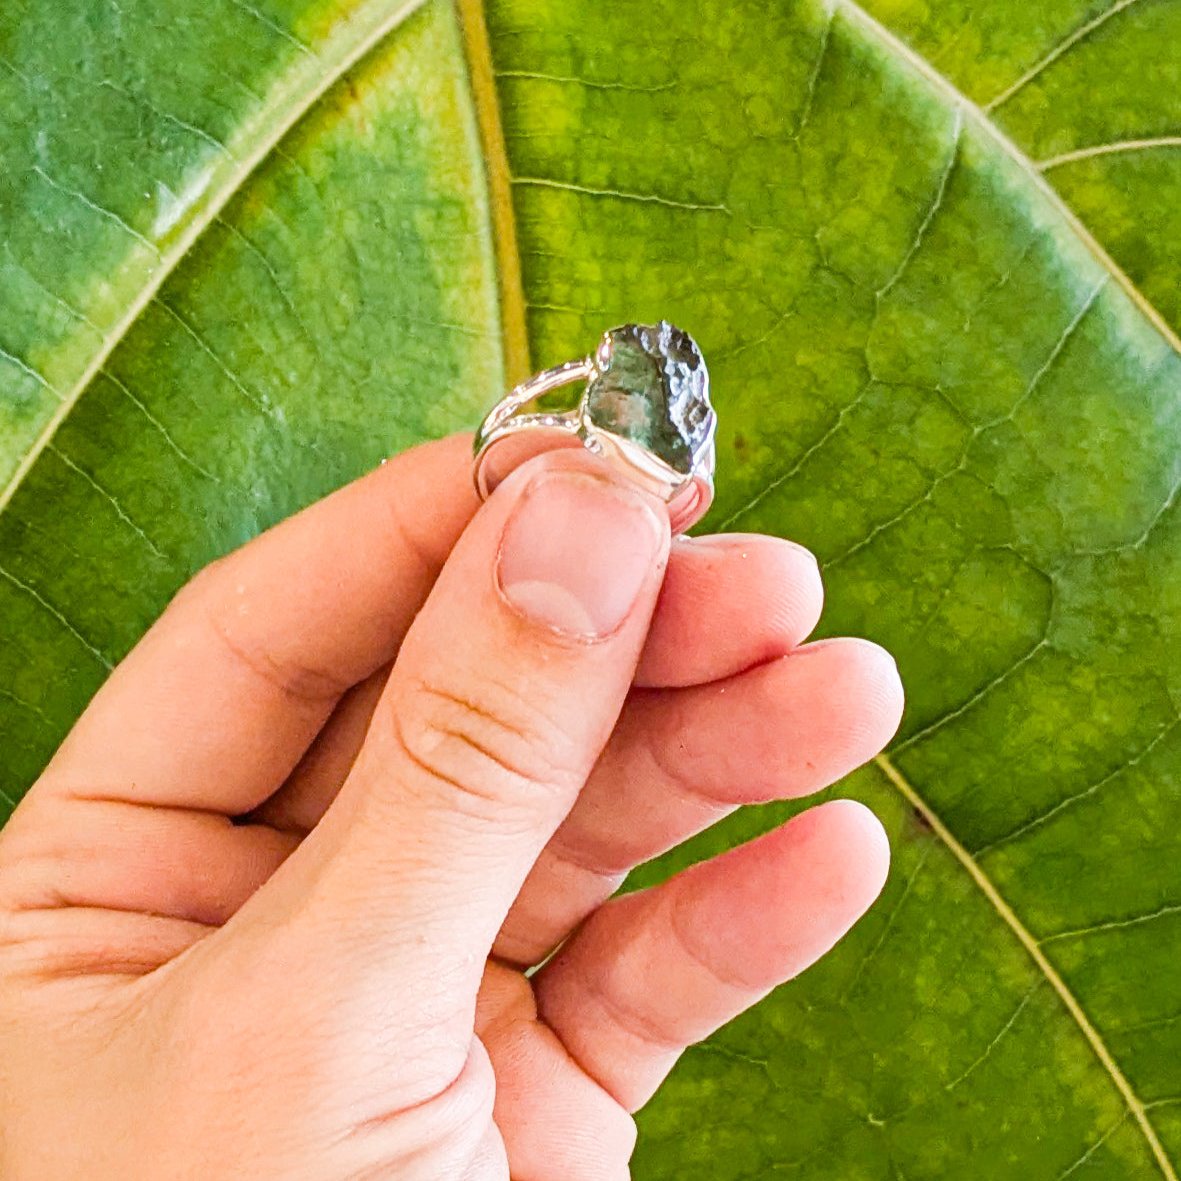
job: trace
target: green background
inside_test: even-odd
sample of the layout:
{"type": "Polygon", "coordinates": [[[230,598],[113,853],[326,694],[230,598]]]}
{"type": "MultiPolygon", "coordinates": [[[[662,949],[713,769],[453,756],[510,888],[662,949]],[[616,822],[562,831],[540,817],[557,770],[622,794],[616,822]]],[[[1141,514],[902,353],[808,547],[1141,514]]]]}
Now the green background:
{"type": "MultiPolygon", "coordinates": [[[[440,0],[401,6],[388,0],[10,0],[0,11],[0,794],[14,805],[100,682],[184,580],[208,561],[396,449],[473,423],[510,380],[587,350],[607,324],[666,316],[693,332],[709,360],[720,418],[718,502],[706,525],[787,534],[819,553],[830,596],[823,631],[867,634],[895,651],[909,692],[907,719],[889,754],[839,787],[876,807],[894,840],[895,866],[883,900],[836,954],[687,1056],[643,1116],[636,1178],[952,1179],[1176,1178],[1181,1149],[1181,520],[1175,504],[1181,477],[1181,4],[1177,0],[924,2],[708,1],[440,0]]],[[[637,880],[763,830],[786,811],[748,809],[637,880]]]]}

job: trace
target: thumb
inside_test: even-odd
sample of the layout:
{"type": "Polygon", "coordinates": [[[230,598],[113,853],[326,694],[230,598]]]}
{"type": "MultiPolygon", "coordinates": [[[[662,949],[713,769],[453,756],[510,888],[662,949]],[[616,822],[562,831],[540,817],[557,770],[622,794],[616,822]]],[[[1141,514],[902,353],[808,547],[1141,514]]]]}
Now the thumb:
{"type": "Polygon", "coordinates": [[[614,726],[633,676],[666,564],[670,531],[663,506],[614,479],[605,465],[581,452],[550,453],[520,469],[497,490],[460,539],[404,642],[354,768],[327,816],[283,869],[284,888],[298,890],[301,926],[319,932],[316,959],[330,962],[336,940],[355,969],[357,956],[372,958],[379,978],[395,958],[402,978],[427,982],[436,1007],[443,990],[467,1013],[496,934],[534,861],[571,807],[614,726]]]}

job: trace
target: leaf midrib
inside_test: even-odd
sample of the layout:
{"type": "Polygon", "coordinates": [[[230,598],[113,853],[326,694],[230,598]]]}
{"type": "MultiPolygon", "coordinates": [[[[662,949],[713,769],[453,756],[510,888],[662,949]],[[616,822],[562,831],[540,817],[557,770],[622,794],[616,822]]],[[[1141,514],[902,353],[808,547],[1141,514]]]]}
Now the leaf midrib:
{"type": "Polygon", "coordinates": [[[1175,1169],[1147,1115],[1147,1110],[1079,1001],[1047,956],[1038,942],[966,847],[961,844],[939,816],[900,771],[887,755],[881,755],[874,760],[893,787],[922,817],[981,891],[1056,993],[1071,1017],[1075,1021],[1101,1065],[1112,1080],[1140,1129],[1166,1181],[1178,1181],[1175,1169]]]}
{"type": "Polygon", "coordinates": [[[68,389],[0,493],[0,512],[3,512],[56,433],[103,368],[112,353],[128,335],[162,287],[204,233],[283,138],[335,83],[427,1],[403,0],[387,9],[378,0],[365,6],[360,15],[342,22],[320,48],[303,51],[270,87],[267,99],[248,119],[226,149],[226,156],[201,210],[159,254],[159,260],[136,295],[73,384],[68,389]]]}
{"type": "Polygon", "coordinates": [[[512,194],[512,183],[483,0],[453,0],[462,36],[472,100],[481,141],[495,253],[503,355],[506,379],[510,387],[526,380],[532,371],[521,261],[512,194]]]}

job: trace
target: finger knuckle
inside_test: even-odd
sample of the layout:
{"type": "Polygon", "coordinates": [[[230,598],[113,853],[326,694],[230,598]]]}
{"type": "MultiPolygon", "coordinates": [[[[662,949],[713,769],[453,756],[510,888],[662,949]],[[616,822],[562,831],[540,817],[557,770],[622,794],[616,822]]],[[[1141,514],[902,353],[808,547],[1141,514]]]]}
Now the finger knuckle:
{"type": "Polygon", "coordinates": [[[511,691],[501,686],[478,694],[455,691],[434,681],[416,680],[399,697],[390,715],[397,741],[409,761],[434,784],[442,784],[480,810],[521,807],[531,812],[564,795],[577,782],[576,756],[565,732],[511,691]]]}
{"type": "Polygon", "coordinates": [[[350,686],[337,675],[308,659],[300,644],[275,629],[270,607],[231,555],[204,568],[177,594],[166,613],[171,625],[224,654],[230,665],[239,668],[251,678],[262,681],[281,696],[297,703],[319,704],[339,697],[350,686]]]}

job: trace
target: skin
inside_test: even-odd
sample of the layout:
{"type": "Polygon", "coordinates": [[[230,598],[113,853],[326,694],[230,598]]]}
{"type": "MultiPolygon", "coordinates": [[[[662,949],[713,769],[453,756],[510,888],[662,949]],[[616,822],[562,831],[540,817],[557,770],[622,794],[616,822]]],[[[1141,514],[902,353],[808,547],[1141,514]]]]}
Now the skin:
{"type": "Polygon", "coordinates": [[[898,727],[903,695],[892,659],[865,640],[803,642],[820,615],[822,591],[815,560],[797,545],[760,536],[669,540],[666,515],[583,454],[551,453],[514,473],[481,508],[469,488],[469,440],[455,437],[405,453],[199,574],[106,683],[0,837],[0,1173],[11,1181],[398,1178],[404,1181],[619,1181],[627,1176],[639,1109],[684,1050],[827,952],[869,906],[886,878],[889,848],[879,822],[858,803],[834,800],[657,888],[610,900],[629,868],[674,846],[740,804],[814,792],[876,754],[898,727]]]}

